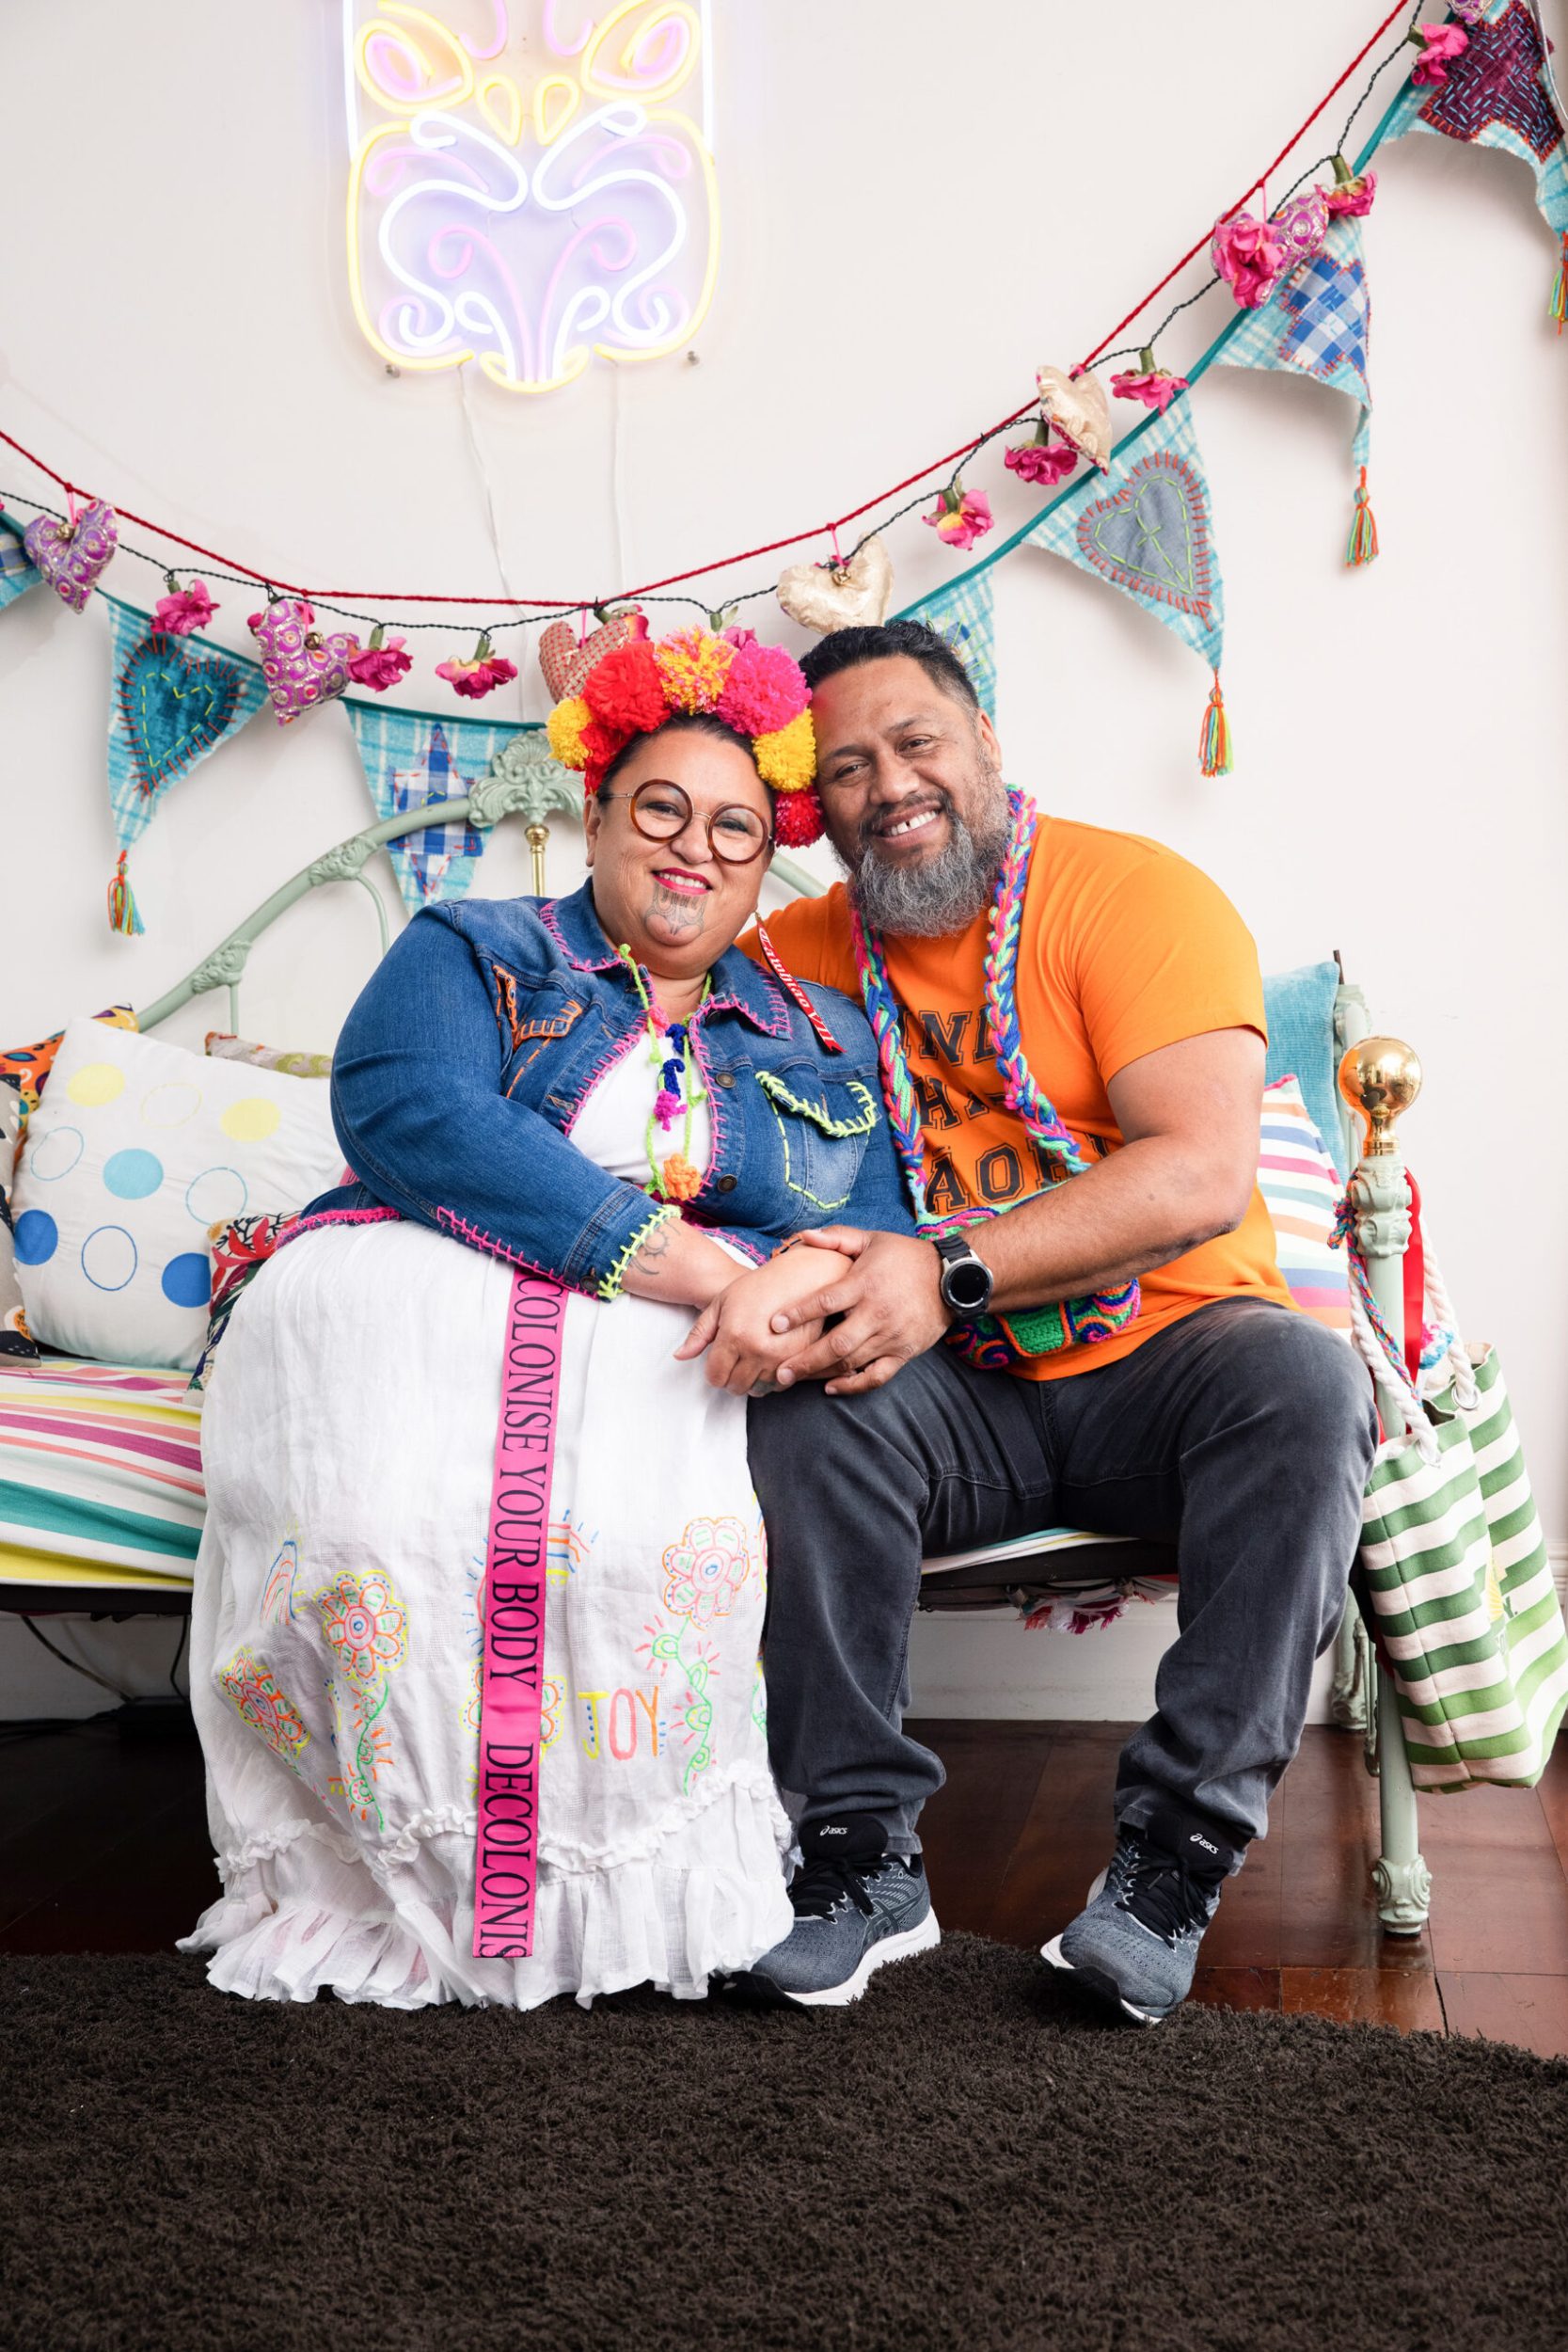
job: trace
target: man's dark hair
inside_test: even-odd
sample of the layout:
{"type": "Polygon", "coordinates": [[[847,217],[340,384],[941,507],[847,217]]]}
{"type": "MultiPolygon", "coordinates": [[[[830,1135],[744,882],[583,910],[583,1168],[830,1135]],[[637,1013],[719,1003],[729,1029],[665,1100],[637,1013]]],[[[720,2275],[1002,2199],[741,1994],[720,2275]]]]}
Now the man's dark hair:
{"type": "Polygon", "coordinates": [[[879,626],[851,627],[830,632],[802,658],[801,669],[813,691],[828,677],[850,668],[891,658],[909,658],[917,662],[940,690],[977,713],[981,705],[965,665],[947,640],[922,623],[903,618],[879,626]]]}

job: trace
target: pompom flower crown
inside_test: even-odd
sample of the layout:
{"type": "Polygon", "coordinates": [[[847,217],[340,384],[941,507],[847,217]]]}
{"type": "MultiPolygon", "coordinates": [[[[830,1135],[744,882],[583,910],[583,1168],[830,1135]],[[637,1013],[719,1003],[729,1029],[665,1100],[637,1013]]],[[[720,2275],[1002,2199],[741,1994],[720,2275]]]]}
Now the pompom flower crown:
{"type": "Polygon", "coordinates": [[[824,822],[816,786],[816,755],[808,686],[800,666],[783,647],[761,644],[751,631],[733,629],[721,634],[694,626],[656,642],[643,634],[611,644],[577,681],[579,691],[558,702],[549,714],[546,732],[552,753],[563,766],[583,773],[588,796],[594,796],[608,768],[638,733],[651,733],[681,714],[711,713],[750,743],[760,777],[777,795],[773,832],[780,847],[805,847],[821,837],[824,822]]]}

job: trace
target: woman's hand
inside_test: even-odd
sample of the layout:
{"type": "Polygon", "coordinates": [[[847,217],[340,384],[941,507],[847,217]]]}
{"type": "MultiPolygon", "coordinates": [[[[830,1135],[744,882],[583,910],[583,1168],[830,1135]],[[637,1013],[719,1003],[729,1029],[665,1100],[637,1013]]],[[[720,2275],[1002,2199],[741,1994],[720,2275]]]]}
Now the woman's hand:
{"type": "Polygon", "coordinates": [[[799,1319],[802,1303],[851,1270],[848,1257],[819,1248],[791,1248],[777,1254],[766,1264],[740,1274],[698,1315],[689,1333],[675,1353],[677,1359],[689,1360],[708,1350],[706,1376],[710,1384],[742,1395],[774,1384],[780,1363],[817,1338],[819,1324],[799,1319]],[[772,1328],[776,1318],[785,1325],[782,1332],[772,1328]]]}

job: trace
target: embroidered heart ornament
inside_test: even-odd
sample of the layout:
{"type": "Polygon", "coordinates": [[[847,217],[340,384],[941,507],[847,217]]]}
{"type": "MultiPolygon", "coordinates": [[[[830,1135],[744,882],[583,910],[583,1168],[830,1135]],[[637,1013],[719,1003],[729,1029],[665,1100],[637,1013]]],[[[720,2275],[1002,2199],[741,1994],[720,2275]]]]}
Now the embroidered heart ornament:
{"type": "Polygon", "coordinates": [[[776,595],[784,614],[801,626],[823,634],[847,626],[880,626],[891,601],[894,577],[892,563],[881,541],[875,537],[868,539],[846,564],[836,566],[803,564],[787,567],[778,580],[776,595]]]}
{"type": "Polygon", "coordinates": [[[241,683],[239,671],[222,659],[198,657],[174,637],[155,632],[134,650],[121,670],[118,688],[127,743],[141,790],[148,795],[180,773],[220,739],[234,715],[241,683]]]}
{"type": "Polygon", "coordinates": [[[78,509],[74,521],[62,523],[49,516],[38,516],[24,532],[24,549],[41,576],[69,607],[79,613],[86,609],[91,588],[115,553],[118,543],[118,521],[111,504],[96,498],[78,509]]]}
{"type": "Polygon", "coordinates": [[[359,639],[347,631],[325,635],[316,628],[313,608],[302,598],[281,598],[249,619],[248,626],[262,650],[261,672],[279,724],[288,724],[320,704],[342,694],[350,681],[349,660],[361,650],[359,639]]]}
{"type": "Polygon", "coordinates": [[[1314,185],[1287,199],[1270,217],[1270,227],[1288,251],[1281,274],[1322,250],[1330,219],[1325,192],[1314,185]]]}
{"type": "Polygon", "coordinates": [[[538,651],[540,668],[554,703],[578,697],[589,673],[607,654],[647,636],[647,624],[641,612],[615,615],[590,633],[580,644],[572,623],[562,620],[551,624],[541,634],[538,651]]]}
{"type": "Polygon", "coordinates": [[[1042,415],[1069,444],[1101,471],[1108,467],[1113,439],[1113,426],[1107,395],[1098,378],[1088,373],[1074,378],[1055,366],[1042,365],[1036,371],[1042,415]]]}
{"type": "Polygon", "coordinates": [[[1110,496],[1086,506],[1075,526],[1079,548],[1085,563],[1129,594],[1190,615],[1210,627],[1212,618],[1211,549],[1200,485],[1186,462],[1164,450],[1133,466],[1125,484],[1110,496]]]}

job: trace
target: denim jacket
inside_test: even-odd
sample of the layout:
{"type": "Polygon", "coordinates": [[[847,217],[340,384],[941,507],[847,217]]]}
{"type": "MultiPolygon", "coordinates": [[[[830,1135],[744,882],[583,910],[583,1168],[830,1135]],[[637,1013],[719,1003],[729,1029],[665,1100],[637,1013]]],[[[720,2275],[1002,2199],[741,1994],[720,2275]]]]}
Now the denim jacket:
{"type": "MultiPolygon", "coordinates": [[[[422,909],[390,950],[351,1011],[334,1056],[331,1099],[336,1129],[355,1179],[311,1203],[306,1216],[341,1218],[396,1212],[601,1298],[614,1297],[635,1252],[676,1210],[596,1167],[566,1133],[595,1080],[645,1035],[643,1009],[584,887],[562,899],[467,900],[422,909]]],[[[861,1009],[831,988],[800,984],[843,1052],[830,1054],[800,1009],[768,973],[732,947],[713,964],[711,994],[689,1021],[694,1060],[709,1099],[713,1141],[710,1164],[686,1215],[761,1261],[788,1234],[838,1220],[904,1233],[913,1230],[880,1096],[874,1041],[861,1009]]]]}

